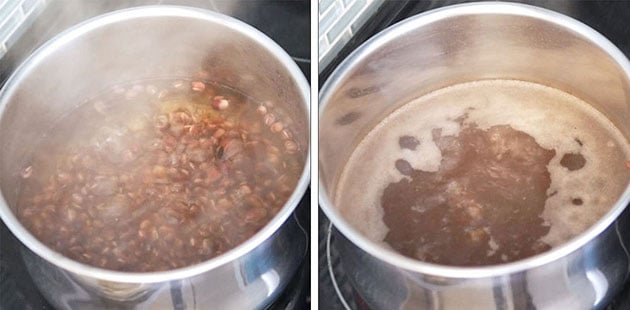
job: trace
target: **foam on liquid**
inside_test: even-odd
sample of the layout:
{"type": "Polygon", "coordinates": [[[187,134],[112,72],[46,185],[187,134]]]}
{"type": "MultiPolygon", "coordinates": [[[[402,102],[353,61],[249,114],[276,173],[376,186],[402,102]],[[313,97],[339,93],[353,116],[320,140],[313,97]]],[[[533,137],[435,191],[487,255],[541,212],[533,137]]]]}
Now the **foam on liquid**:
{"type": "Polygon", "coordinates": [[[542,219],[550,226],[549,233],[540,240],[554,247],[571,239],[590,227],[610,209],[630,182],[630,171],[624,168],[625,161],[630,159],[630,144],[616,127],[602,114],[580,99],[556,89],[528,82],[508,80],[488,80],[460,84],[438,90],[418,98],[395,111],[371,130],[352,153],[340,177],[334,200],[344,218],[369,239],[386,245],[383,241],[389,230],[383,221],[383,211],[380,204],[383,191],[387,185],[405,178],[394,166],[396,160],[403,159],[410,163],[413,168],[430,172],[437,171],[442,163],[442,154],[432,138],[432,129],[442,128],[441,136],[457,136],[462,126],[457,119],[466,115],[464,123],[476,123],[481,130],[496,125],[507,125],[531,135],[542,148],[555,149],[556,153],[547,166],[551,179],[542,219]],[[586,164],[581,169],[572,171],[559,164],[564,154],[579,153],[586,159],[586,164]],[[415,150],[403,149],[398,145],[400,136],[414,136],[420,143],[415,150]],[[571,202],[576,198],[582,199],[582,205],[575,205],[571,202]]]}

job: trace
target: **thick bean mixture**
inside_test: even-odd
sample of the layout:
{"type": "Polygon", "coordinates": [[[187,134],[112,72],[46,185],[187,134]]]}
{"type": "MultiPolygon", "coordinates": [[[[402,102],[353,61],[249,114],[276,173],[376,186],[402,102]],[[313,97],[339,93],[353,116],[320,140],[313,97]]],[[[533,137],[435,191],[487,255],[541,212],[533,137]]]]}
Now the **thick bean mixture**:
{"type": "Polygon", "coordinates": [[[18,216],[25,226],[42,242],[66,256],[87,264],[113,270],[141,272],[173,269],[204,261],[227,251],[248,239],[270,221],[287,200],[297,182],[303,166],[303,147],[296,143],[289,119],[270,103],[260,104],[231,89],[204,82],[179,80],[175,81],[154,81],[116,87],[87,102],[61,120],[38,148],[31,164],[22,171],[23,183],[19,201],[18,216]]]}
{"type": "MultiPolygon", "coordinates": [[[[405,255],[424,261],[446,265],[473,266],[497,264],[525,258],[549,250],[550,246],[539,239],[549,232],[549,225],[541,218],[551,181],[547,166],[556,151],[541,148],[532,137],[507,125],[501,125],[482,130],[475,126],[465,127],[458,137],[441,136],[440,130],[434,130],[434,139],[442,154],[442,163],[438,172],[427,172],[413,169],[407,161],[400,159],[394,163],[400,173],[408,177],[386,187],[381,200],[384,212],[384,220],[390,229],[385,239],[393,248],[405,255]]],[[[404,136],[399,139],[400,148],[414,149],[418,143],[410,136],[404,136]]]]}

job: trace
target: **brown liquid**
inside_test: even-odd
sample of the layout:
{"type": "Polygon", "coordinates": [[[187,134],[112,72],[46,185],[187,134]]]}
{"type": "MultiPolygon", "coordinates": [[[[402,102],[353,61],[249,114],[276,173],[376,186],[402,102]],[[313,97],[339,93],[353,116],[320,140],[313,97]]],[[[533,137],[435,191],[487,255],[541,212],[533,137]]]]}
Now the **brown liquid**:
{"type": "Polygon", "coordinates": [[[445,265],[472,266],[497,264],[523,259],[560,245],[586,230],[610,209],[630,182],[630,170],[623,168],[630,155],[630,144],[606,118],[587,104],[565,93],[541,85],[518,81],[494,80],[460,84],[433,92],[405,105],[384,119],[359,144],[350,157],[339,179],[335,194],[335,203],[346,220],[367,237],[412,258],[445,265]]]}
{"type": "Polygon", "coordinates": [[[174,81],[162,80],[117,87],[87,102],[61,120],[38,148],[32,164],[23,171],[24,180],[19,198],[18,215],[23,224],[42,242],[69,258],[98,267],[123,271],[141,272],[174,269],[203,261],[228,251],[251,237],[272,219],[290,196],[301,172],[303,162],[293,139],[289,119],[280,119],[278,110],[258,104],[243,95],[223,86],[197,81],[174,81]]]}

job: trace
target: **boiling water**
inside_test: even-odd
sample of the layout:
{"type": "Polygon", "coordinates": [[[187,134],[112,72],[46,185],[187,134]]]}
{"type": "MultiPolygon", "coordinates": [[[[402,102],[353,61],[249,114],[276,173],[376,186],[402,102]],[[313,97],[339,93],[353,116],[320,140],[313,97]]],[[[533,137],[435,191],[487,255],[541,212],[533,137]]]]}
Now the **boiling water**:
{"type": "Polygon", "coordinates": [[[292,121],[280,108],[269,103],[261,104],[232,89],[218,84],[184,80],[155,80],[117,86],[89,100],[58,121],[38,146],[30,165],[22,171],[23,182],[18,203],[18,215],[21,221],[40,241],[69,258],[98,267],[123,271],[142,272],[175,269],[204,261],[228,251],[244,242],[269,222],[279,211],[288,199],[298,181],[303,164],[300,147],[294,140],[292,121]]]}

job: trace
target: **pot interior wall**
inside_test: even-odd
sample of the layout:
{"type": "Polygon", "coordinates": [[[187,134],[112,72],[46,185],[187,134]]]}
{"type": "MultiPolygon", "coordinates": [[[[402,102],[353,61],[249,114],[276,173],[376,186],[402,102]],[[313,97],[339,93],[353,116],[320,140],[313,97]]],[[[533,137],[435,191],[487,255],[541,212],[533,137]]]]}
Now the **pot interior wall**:
{"type": "Polygon", "coordinates": [[[5,89],[0,124],[0,184],[3,196],[10,206],[14,206],[18,191],[20,170],[27,166],[33,149],[57,120],[90,97],[117,84],[152,78],[192,77],[202,70],[209,72],[208,79],[234,88],[261,102],[271,101],[280,109],[284,110],[294,122],[295,138],[301,147],[305,161],[308,150],[308,116],[306,100],[303,96],[301,87],[274,52],[267,49],[260,44],[260,39],[246,34],[222,18],[209,18],[203,13],[186,16],[170,16],[166,10],[162,16],[138,16],[119,14],[82,28],[73,30],[71,34],[44,47],[44,51],[30,61],[5,89]]]}
{"type": "MultiPolygon", "coordinates": [[[[514,79],[534,82],[563,90],[591,104],[609,118],[626,137],[630,137],[630,82],[622,67],[601,48],[585,39],[581,34],[567,30],[563,25],[532,17],[507,14],[470,14],[456,15],[441,19],[437,18],[415,19],[382,36],[371,46],[361,51],[367,56],[355,59],[339,68],[349,68],[335,84],[324,89],[325,107],[320,114],[320,179],[329,197],[334,197],[336,182],[350,154],[363,137],[379,122],[394,110],[413,99],[437,89],[454,84],[485,79],[514,79]]],[[[336,80],[334,74],[329,81],[336,80]]]]}

